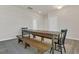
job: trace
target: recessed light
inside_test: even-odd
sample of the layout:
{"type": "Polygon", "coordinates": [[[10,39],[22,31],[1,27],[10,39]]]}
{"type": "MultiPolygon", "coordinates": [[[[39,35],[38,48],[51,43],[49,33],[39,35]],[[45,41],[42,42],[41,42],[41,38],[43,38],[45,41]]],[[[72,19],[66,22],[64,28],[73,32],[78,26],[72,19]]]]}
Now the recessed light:
{"type": "Polygon", "coordinates": [[[57,6],[53,6],[58,9],[61,9],[65,6],[61,5],[55,5],[57,6]]]}
{"type": "Polygon", "coordinates": [[[42,11],[38,11],[38,13],[42,13],[42,11]]]}

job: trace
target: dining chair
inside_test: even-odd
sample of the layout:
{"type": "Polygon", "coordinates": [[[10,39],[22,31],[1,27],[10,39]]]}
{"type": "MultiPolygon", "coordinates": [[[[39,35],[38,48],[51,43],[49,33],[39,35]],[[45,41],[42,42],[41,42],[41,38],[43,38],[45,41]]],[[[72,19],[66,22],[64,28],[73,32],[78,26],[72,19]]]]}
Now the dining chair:
{"type": "Polygon", "coordinates": [[[58,37],[58,41],[54,42],[55,44],[55,50],[60,51],[62,55],[62,50],[63,47],[65,54],[66,52],[65,45],[65,41],[67,33],[67,29],[63,29],[62,28],[61,33],[58,37]],[[57,49],[58,46],[58,50],[57,49]]]}
{"type": "Polygon", "coordinates": [[[26,36],[28,33],[23,31],[29,29],[26,27],[23,28],[21,28],[22,33],[22,37],[26,36]]]}
{"type": "MultiPolygon", "coordinates": [[[[62,55],[62,49],[63,47],[65,54],[66,52],[65,45],[65,41],[67,33],[67,29],[62,29],[60,35],[59,36],[55,38],[55,43],[54,41],[55,45],[55,50],[61,52],[62,55]],[[58,49],[57,50],[57,48],[58,48],[58,49]]],[[[50,54],[52,49],[51,47],[50,54]]]]}

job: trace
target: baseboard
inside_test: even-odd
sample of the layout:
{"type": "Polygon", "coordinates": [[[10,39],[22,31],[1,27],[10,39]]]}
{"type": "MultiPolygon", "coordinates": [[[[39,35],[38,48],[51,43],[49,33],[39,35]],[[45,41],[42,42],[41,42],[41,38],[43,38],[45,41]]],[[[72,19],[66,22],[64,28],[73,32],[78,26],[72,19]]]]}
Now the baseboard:
{"type": "Polygon", "coordinates": [[[79,38],[67,38],[65,39],[75,40],[79,40],[79,38]]]}
{"type": "Polygon", "coordinates": [[[4,41],[9,40],[16,39],[16,37],[10,37],[12,38],[0,39],[0,41],[4,41]]]}
{"type": "MultiPolygon", "coordinates": [[[[0,40],[0,41],[4,41],[9,40],[16,39],[16,37],[9,37],[11,38],[1,39],[0,40]]],[[[65,39],[75,40],[79,40],[79,38],[72,38],[68,37],[65,39]]]]}

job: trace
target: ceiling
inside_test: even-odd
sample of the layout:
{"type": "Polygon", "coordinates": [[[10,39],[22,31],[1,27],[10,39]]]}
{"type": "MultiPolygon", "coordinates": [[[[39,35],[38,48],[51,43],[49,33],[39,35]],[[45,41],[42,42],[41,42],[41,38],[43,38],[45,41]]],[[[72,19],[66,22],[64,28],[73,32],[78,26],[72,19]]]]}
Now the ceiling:
{"type": "Polygon", "coordinates": [[[57,10],[56,5],[20,5],[20,7],[34,11],[38,13],[39,14],[47,14],[48,12],[53,11],[53,12],[57,10]]]}

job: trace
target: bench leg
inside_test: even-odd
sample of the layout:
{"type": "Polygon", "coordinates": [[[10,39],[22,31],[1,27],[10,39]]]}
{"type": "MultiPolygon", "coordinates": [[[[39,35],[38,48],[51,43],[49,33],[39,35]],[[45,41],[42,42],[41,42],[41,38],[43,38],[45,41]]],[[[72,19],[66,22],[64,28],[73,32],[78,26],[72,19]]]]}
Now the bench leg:
{"type": "Polygon", "coordinates": [[[26,43],[24,45],[25,47],[24,48],[30,47],[30,45],[26,43]]]}
{"type": "Polygon", "coordinates": [[[20,39],[18,39],[18,43],[20,43],[20,39]]]}
{"type": "Polygon", "coordinates": [[[22,43],[24,42],[20,39],[18,39],[18,43],[22,42],[22,43]]]}
{"type": "Polygon", "coordinates": [[[27,48],[27,43],[25,43],[24,46],[24,48],[27,48]]]}

